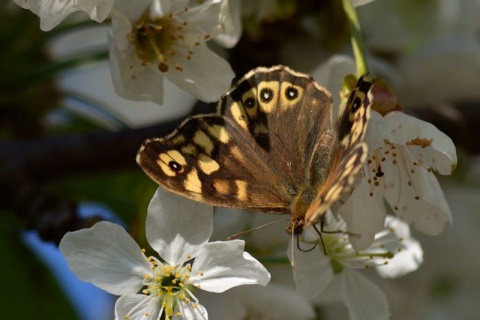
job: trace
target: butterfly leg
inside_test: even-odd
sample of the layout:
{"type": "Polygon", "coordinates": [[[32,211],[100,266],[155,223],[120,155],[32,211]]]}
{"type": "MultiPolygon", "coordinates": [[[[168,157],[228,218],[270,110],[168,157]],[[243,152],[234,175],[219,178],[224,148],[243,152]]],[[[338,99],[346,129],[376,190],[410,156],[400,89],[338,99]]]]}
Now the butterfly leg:
{"type": "Polygon", "coordinates": [[[322,235],[323,231],[324,224],[324,220],[322,218],[320,231],[315,224],[312,225],[319,236],[322,244],[323,250],[325,256],[327,255],[326,248],[322,235]]]}
{"type": "Polygon", "coordinates": [[[360,237],[360,234],[354,233],[347,230],[325,230],[325,221],[323,218],[321,221],[320,227],[320,231],[317,230],[317,232],[319,232],[329,234],[334,234],[341,233],[345,234],[349,236],[358,237],[356,238],[360,237]]]}

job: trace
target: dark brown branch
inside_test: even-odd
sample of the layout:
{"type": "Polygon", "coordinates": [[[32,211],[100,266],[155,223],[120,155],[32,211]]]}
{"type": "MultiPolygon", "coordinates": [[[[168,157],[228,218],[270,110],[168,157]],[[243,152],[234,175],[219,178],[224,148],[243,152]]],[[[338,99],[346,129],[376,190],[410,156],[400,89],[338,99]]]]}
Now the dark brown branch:
{"type": "MultiPolygon", "coordinates": [[[[61,199],[45,191],[42,187],[43,183],[59,178],[100,171],[113,171],[136,166],[135,159],[136,152],[143,141],[150,137],[163,136],[174,130],[183,119],[179,119],[170,122],[139,129],[130,129],[114,132],[97,132],[58,136],[46,137],[34,140],[5,142],[0,144],[0,207],[13,211],[18,218],[24,223],[24,228],[37,230],[40,236],[44,240],[58,243],[66,232],[91,226],[102,218],[98,217],[84,218],[78,216],[76,203],[69,200],[61,199]]],[[[199,102],[195,108],[197,112],[211,112],[213,107],[199,102]]]]}
{"type": "MultiPolygon", "coordinates": [[[[5,142],[0,144],[0,186],[12,179],[17,175],[22,174],[32,180],[39,181],[51,180],[60,177],[104,170],[114,170],[135,166],[135,155],[140,145],[146,138],[162,136],[167,134],[174,130],[184,118],[173,121],[138,129],[127,129],[114,132],[106,131],[47,137],[34,140],[5,142]]],[[[195,108],[198,114],[199,109],[208,110],[212,107],[199,102],[195,108]]]]}

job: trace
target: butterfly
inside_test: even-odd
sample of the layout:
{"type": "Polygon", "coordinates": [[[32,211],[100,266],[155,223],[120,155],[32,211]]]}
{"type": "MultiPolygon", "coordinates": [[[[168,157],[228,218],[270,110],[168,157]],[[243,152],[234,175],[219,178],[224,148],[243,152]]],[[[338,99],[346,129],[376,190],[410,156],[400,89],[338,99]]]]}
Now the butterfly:
{"type": "Polygon", "coordinates": [[[270,68],[260,67],[249,72],[228,92],[220,99],[215,113],[198,115],[185,119],[175,131],[165,137],[146,140],[139,149],[136,161],[151,179],[167,189],[188,198],[215,206],[278,214],[291,214],[288,234],[298,234],[311,225],[321,220],[328,208],[344,194],[351,190],[356,176],[366,159],[368,150],[363,138],[367,128],[371,101],[370,92],[373,82],[366,76],[360,77],[356,86],[351,92],[345,107],[338,120],[334,120],[331,94],[310,76],[296,72],[284,66],[275,66],[270,68]]]}

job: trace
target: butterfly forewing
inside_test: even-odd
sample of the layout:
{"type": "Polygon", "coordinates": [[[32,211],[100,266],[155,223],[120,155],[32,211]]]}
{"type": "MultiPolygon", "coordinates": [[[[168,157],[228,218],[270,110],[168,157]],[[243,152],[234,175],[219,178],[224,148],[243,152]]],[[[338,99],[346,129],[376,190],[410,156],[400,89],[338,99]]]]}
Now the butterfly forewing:
{"type": "Polygon", "coordinates": [[[323,215],[327,209],[345,193],[350,191],[353,186],[355,178],[366,159],[368,151],[366,143],[362,142],[365,135],[370,115],[371,94],[370,90],[374,82],[366,76],[362,76],[358,81],[356,88],[351,92],[342,116],[340,117],[338,125],[338,139],[333,151],[333,155],[327,179],[318,191],[318,194],[312,202],[305,216],[305,228],[318,221],[323,215]]]}
{"type": "Polygon", "coordinates": [[[269,170],[257,157],[248,143],[225,119],[212,114],[188,119],[170,136],[163,138],[147,140],[142,147],[137,160],[146,173],[159,184],[174,192],[211,205],[270,212],[288,213],[288,204],[278,188],[280,181],[275,177],[255,174],[260,170],[265,173],[269,170]]]}
{"type": "Polygon", "coordinates": [[[254,152],[268,165],[274,175],[282,178],[285,188],[291,198],[297,191],[299,186],[323,180],[319,167],[327,168],[334,135],[332,115],[332,99],[330,94],[310,77],[293,71],[283,66],[270,68],[258,68],[252,71],[239,81],[236,87],[230,91],[220,104],[218,112],[221,116],[231,121],[246,139],[250,139],[250,145],[254,148],[254,152]]]}
{"type": "Polygon", "coordinates": [[[147,140],[140,149],[136,160],[152,179],[170,190],[196,200],[215,205],[257,211],[290,214],[290,201],[295,195],[299,185],[319,179],[315,170],[310,169],[312,162],[324,167],[328,164],[333,135],[331,95],[310,77],[296,73],[285,67],[258,68],[239,80],[237,85],[220,100],[216,114],[201,115],[188,119],[174,132],[167,137],[147,140]]]}

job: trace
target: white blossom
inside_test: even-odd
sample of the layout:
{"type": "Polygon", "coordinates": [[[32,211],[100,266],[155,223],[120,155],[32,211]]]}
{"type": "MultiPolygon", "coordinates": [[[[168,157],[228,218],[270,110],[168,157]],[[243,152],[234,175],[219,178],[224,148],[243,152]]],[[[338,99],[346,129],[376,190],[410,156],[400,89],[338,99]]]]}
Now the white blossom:
{"type": "Polygon", "coordinates": [[[441,188],[433,172],[436,171],[441,174],[451,174],[455,169],[457,162],[455,147],[451,139],[431,124],[397,111],[390,112],[383,117],[377,112],[372,110],[369,125],[365,139],[369,146],[369,154],[368,159],[362,170],[363,177],[347,201],[338,211],[346,221],[350,233],[356,235],[349,238],[357,251],[367,248],[371,243],[376,233],[383,227],[385,217],[390,209],[401,219],[411,224],[419,230],[429,235],[436,235],[442,232],[445,224],[452,222],[451,213],[441,188]],[[389,204],[386,208],[385,200],[389,204]]]}
{"type": "Polygon", "coordinates": [[[160,258],[151,256],[147,257],[136,243],[121,226],[108,222],[100,222],[89,229],[66,233],[60,244],[60,249],[66,258],[71,269],[81,280],[89,282],[113,294],[122,296],[117,300],[115,311],[117,319],[158,319],[162,314],[169,320],[173,315],[186,319],[208,319],[207,312],[192,292],[198,289],[219,293],[239,285],[252,284],[260,284],[264,286],[268,283],[270,276],[266,269],[250,255],[243,251],[244,241],[240,240],[207,243],[212,231],[213,212],[211,207],[182,198],[159,188],[149,205],[146,223],[147,239],[152,248],[159,253],[160,258]]]}
{"type": "MultiPolygon", "coordinates": [[[[365,251],[357,252],[351,245],[345,232],[346,226],[343,220],[334,220],[331,214],[327,212],[326,219],[326,227],[328,231],[335,231],[335,233],[321,232],[321,239],[317,232],[312,228],[307,229],[298,245],[304,251],[294,248],[292,262],[294,266],[293,271],[297,289],[301,295],[313,299],[320,295],[334,281],[339,281],[342,300],[349,310],[350,319],[388,319],[390,314],[387,299],[381,290],[356,269],[366,269],[375,268],[383,277],[397,277],[417,269],[423,260],[423,252],[418,242],[410,237],[408,225],[392,217],[388,218],[385,228],[377,234],[374,243],[365,251]],[[314,250],[308,251],[313,244],[314,250]]],[[[293,249],[290,245],[289,252],[293,249]]]]}
{"type": "Polygon", "coordinates": [[[231,27],[231,23],[226,23],[226,9],[223,1],[207,1],[192,7],[188,7],[188,1],[180,0],[173,1],[169,0],[117,0],[112,11],[112,21],[113,33],[109,36],[110,60],[113,81],[118,94],[125,98],[140,101],[151,101],[163,104],[163,81],[164,77],[201,100],[208,102],[216,101],[229,87],[234,74],[228,62],[221,58],[208,48],[206,43],[231,27]]]}

